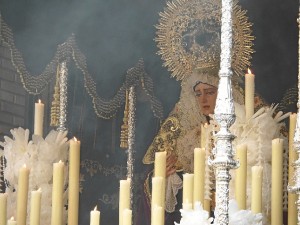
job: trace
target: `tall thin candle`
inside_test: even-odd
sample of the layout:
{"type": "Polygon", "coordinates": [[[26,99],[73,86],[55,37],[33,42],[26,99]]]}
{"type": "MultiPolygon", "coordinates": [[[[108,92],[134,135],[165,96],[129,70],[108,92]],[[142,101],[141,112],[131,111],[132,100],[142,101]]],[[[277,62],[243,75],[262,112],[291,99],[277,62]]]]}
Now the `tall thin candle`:
{"type": "Polygon", "coordinates": [[[205,148],[195,148],[194,151],[194,192],[193,196],[194,200],[193,201],[195,205],[195,202],[201,202],[203,208],[204,204],[204,198],[205,178],[205,148]]]}
{"type": "Polygon", "coordinates": [[[243,144],[244,145],[241,145],[237,146],[237,152],[236,157],[238,161],[239,159],[240,166],[236,171],[235,190],[235,196],[238,206],[240,210],[245,210],[246,208],[246,201],[247,197],[246,197],[247,177],[247,146],[243,144]]]}
{"type": "Polygon", "coordinates": [[[132,225],[132,210],[126,208],[126,209],[123,210],[123,225],[132,225]]]}
{"type": "Polygon", "coordinates": [[[17,217],[18,225],[26,225],[27,211],[28,192],[29,180],[29,172],[30,172],[29,168],[24,165],[19,171],[18,185],[17,192],[17,217]]]}
{"type": "Polygon", "coordinates": [[[283,139],[276,139],[272,140],[272,180],[271,201],[271,224],[274,225],[282,225],[283,223],[283,213],[282,215],[283,210],[282,206],[283,200],[282,196],[283,188],[283,139]]]}
{"type": "Polygon", "coordinates": [[[155,155],[154,171],[154,175],[160,177],[164,177],[165,179],[166,175],[166,151],[162,152],[156,152],[155,155]]]}
{"type": "Polygon", "coordinates": [[[100,225],[100,212],[101,211],[97,210],[97,205],[90,213],[90,225],[100,225]]]}
{"type": "Polygon", "coordinates": [[[251,118],[253,116],[254,112],[254,98],[255,88],[255,84],[254,82],[255,78],[254,74],[252,74],[250,69],[248,69],[248,73],[245,76],[245,102],[246,118],[247,120],[251,118]]]}
{"type": "MultiPolygon", "coordinates": [[[[163,187],[167,186],[166,185],[166,166],[167,152],[165,151],[163,152],[156,152],[155,154],[154,171],[154,176],[157,177],[163,177],[163,187]]],[[[165,208],[165,188],[163,188],[162,191],[161,200],[161,202],[160,207],[161,205],[164,211],[165,208]]],[[[164,213],[163,215],[163,220],[164,218],[164,213]]]]}
{"type": "MultiPolygon", "coordinates": [[[[43,136],[43,127],[44,111],[44,104],[39,99],[38,103],[35,103],[35,108],[34,125],[34,134],[37,135],[43,136]]],[[[18,222],[19,224],[19,221],[18,222]]]]}
{"type": "Polygon", "coordinates": [[[30,219],[30,225],[40,225],[40,220],[41,202],[41,197],[42,191],[41,193],[41,188],[37,189],[39,190],[33,191],[31,193],[31,202],[30,219]]]}
{"type": "Polygon", "coordinates": [[[126,179],[128,180],[120,180],[120,185],[119,202],[119,225],[123,225],[123,210],[126,208],[130,209],[130,179],[126,179]]]}
{"type": "Polygon", "coordinates": [[[251,193],[251,210],[254,214],[261,213],[262,213],[262,185],[263,171],[263,167],[261,166],[254,166],[250,169],[252,169],[251,193]]]}
{"type": "Polygon", "coordinates": [[[51,221],[51,225],[62,225],[63,221],[63,201],[64,181],[64,163],[60,161],[58,163],[54,163],[53,166],[53,181],[52,200],[52,208],[51,221]]]}
{"type": "Polygon", "coordinates": [[[193,188],[194,178],[194,174],[189,174],[187,173],[183,175],[183,200],[182,205],[183,203],[183,209],[192,209],[193,207],[193,188]]]}
{"type": "Polygon", "coordinates": [[[78,225],[78,220],[79,198],[79,188],[80,166],[80,141],[78,141],[75,137],[70,141],[69,156],[69,179],[68,206],[68,225],[78,225]]]}
{"type": "Polygon", "coordinates": [[[158,205],[154,206],[153,214],[154,214],[156,215],[152,218],[151,222],[151,225],[163,225],[164,223],[164,209],[160,206],[156,206],[158,205]]]}
{"type": "Polygon", "coordinates": [[[6,225],[7,219],[7,193],[0,193],[0,225],[6,225]]]}

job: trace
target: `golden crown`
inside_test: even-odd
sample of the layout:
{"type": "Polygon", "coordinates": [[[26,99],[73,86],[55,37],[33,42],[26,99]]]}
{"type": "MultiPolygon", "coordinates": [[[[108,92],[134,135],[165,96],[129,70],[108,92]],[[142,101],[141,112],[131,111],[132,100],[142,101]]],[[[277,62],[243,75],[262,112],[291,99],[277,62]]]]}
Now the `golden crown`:
{"type": "MultiPolygon", "coordinates": [[[[159,24],[156,26],[157,30],[157,36],[155,39],[159,49],[158,53],[164,61],[164,64],[177,80],[182,80],[193,73],[193,69],[211,71],[216,71],[215,76],[219,68],[220,63],[221,23],[221,0],[175,0],[172,2],[167,2],[167,6],[160,15],[159,24]]],[[[245,10],[242,10],[235,0],[234,2],[233,13],[233,44],[232,67],[234,74],[239,76],[243,74],[250,65],[251,54],[254,52],[252,48],[254,39],[251,28],[252,24],[248,20],[245,10]]]]}

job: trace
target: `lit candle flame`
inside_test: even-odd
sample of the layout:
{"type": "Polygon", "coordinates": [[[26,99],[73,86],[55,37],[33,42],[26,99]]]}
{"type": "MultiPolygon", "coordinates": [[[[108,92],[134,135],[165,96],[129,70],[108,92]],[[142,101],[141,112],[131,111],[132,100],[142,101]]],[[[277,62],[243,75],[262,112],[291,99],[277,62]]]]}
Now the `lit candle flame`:
{"type": "Polygon", "coordinates": [[[13,216],[9,219],[12,221],[14,221],[14,217],[13,216]]]}
{"type": "Polygon", "coordinates": [[[25,163],[23,166],[23,168],[26,168],[27,167],[25,163]]]}
{"type": "Polygon", "coordinates": [[[75,137],[73,137],[74,141],[77,142],[77,138],[75,137]]]}
{"type": "Polygon", "coordinates": [[[40,100],[39,98],[38,103],[41,104],[41,99],[40,100]]]}
{"type": "Polygon", "coordinates": [[[42,192],[40,191],[42,190],[40,186],[37,191],[42,192]]]}
{"type": "Polygon", "coordinates": [[[251,70],[248,68],[248,74],[252,74],[251,70]]]}
{"type": "Polygon", "coordinates": [[[97,209],[97,204],[94,209],[95,212],[97,209]]]}

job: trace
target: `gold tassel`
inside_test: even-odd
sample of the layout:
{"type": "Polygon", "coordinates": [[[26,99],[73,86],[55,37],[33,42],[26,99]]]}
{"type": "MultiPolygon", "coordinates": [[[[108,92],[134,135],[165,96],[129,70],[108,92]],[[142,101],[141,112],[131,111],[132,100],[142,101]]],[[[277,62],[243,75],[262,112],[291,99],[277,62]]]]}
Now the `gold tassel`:
{"type": "Polygon", "coordinates": [[[126,90],[126,94],[125,107],[124,112],[123,123],[121,127],[120,144],[120,148],[125,149],[129,148],[128,147],[128,123],[129,105],[128,90],[126,90]]]}
{"type": "Polygon", "coordinates": [[[54,89],[53,99],[51,107],[51,119],[50,126],[57,127],[59,124],[59,120],[58,122],[59,114],[60,100],[59,77],[59,63],[57,66],[56,81],[56,83],[54,89]]]}

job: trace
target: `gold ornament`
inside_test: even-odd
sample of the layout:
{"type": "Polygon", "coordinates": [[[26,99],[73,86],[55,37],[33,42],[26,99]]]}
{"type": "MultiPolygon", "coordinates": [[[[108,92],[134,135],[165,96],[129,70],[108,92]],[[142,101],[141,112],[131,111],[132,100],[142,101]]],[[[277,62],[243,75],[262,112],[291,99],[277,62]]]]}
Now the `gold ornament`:
{"type": "Polygon", "coordinates": [[[59,120],[60,102],[60,98],[59,81],[59,63],[57,66],[56,81],[56,83],[54,89],[53,99],[51,107],[51,119],[50,126],[57,127],[59,124],[59,120]]]}
{"type": "Polygon", "coordinates": [[[125,107],[124,112],[123,123],[121,127],[120,144],[120,148],[125,149],[129,148],[128,147],[128,121],[129,109],[129,105],[128,90],[126,90],[126,94],[125,107]]]}
{"type": "MultiPolygon", "coordinates": [[[[217,0],[175,0],[171,2],[167,2],[167,6],[163,12],[159,14],[160,16],[159,24],[156,26],[157,30],[157,36],[155,39],[159,49],[158,53],[164,61],[164,64],[177,80],[183,80],[192,74],[194,69],[207,71],[214,75],[218,75],[220,61],[221,25],[221,1],[217,0]]],[[[251,54],[255,51],[252,49],[254,37],[250,34],[252,33],[251,27],[252,25],[248,20],[246,13],[235,1],[233,11],[233,45],[232,68],[235,75],[242,76],[246,68],[250,66],[251,54]]],[[[233,77],[236,79],[239,77],[233,77]]]]}
{"type": "MultiPolygon", "coordinates": [[[[180,123],[177,117],[175,116],[170,116],[162,125],[160,130],[158,134],[153,141],[146,153],[143,159],[143,163],[146,164],[150,164],[154,162],[155,158],[155,152],[168,151],[166,152],[172,153],[176,155],[179,155],[176,151],[177,138],[178,138],[181,132],[181,128],[180,123]]],[[[178,161],[175,168],[180,169],[182,167],[179,161],[178,161]]]]}

